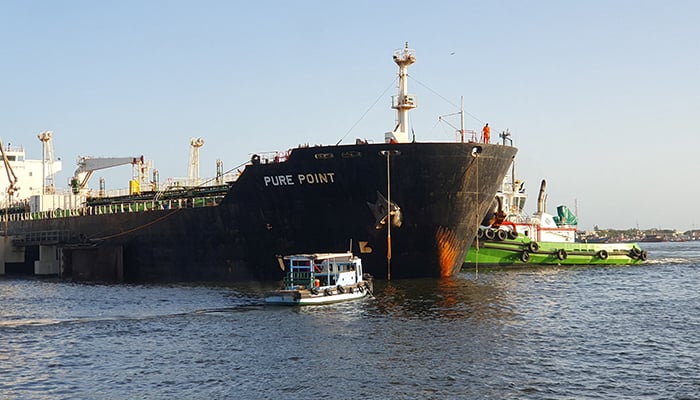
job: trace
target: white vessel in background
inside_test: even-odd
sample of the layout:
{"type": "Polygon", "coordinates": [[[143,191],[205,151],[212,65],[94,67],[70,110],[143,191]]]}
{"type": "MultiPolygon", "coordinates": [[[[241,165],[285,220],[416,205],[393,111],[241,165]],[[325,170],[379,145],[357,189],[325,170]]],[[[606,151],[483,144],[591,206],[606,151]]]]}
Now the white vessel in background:
{"type": "Polygon", "coordinates": [[[51,195],[55,194],[55,187],[54,183],[55,175],[62,170],[62,161],[54,157],[53,147],[51,142],[53,134],[50,130],[39,133],[38,138],[42,143],[42,159],[34,160],[26,158],[26,153],[23,146],[17,146],[10,143],[4,144],[0,140],[0,147],[2,151],[4,163],[0,163],[0,175],[8,177],[0,179],[0,189],[4,194],[0,199],[0,204],[2,209],[21,206],[30,206],[29,202],[35,197],[40,198],[42,194],[51,195]]]}

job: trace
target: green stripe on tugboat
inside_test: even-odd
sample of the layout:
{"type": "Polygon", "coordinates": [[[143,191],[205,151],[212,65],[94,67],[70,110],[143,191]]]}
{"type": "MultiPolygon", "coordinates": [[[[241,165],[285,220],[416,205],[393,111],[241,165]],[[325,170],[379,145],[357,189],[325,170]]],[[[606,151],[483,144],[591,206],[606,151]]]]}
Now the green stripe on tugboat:
{"type": "Polygon", "coordinates": [[[532,264],[537,265],[621,265],[641,263],[647,259],[647,252],[639,248],[636,243],[616,243],[538,242],[533,240],[524,234],[519,234],[501,229],[482,228],[479,232],[475,245],[470,248],[465,259],[465,267],[484,266],[500,266],[532,264]]]}

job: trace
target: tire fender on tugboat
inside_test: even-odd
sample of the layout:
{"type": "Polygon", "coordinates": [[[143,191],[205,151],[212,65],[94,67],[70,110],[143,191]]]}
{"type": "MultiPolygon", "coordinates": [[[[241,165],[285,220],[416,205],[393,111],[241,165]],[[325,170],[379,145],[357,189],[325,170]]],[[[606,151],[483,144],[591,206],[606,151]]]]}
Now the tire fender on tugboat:
{"type": "Polygon", "coordinates": [[[534,253],[538,251],[539,249],[539,245],[537,242],[533,241],[531,241],[528,245],[528,251],[532,253],[534,253]]]}
{"type": "Polygon", "coordinates": [[[567,259],[567,253],[565,249],[559,249],[556,253],[556,255],[557,259],[562,260],[562,261],[567,259]]]}
{"type": "Polygon", "coordinates": [[[520,260],[524,263],[528,263],[529,259],[529,254],[527,250],[525,250],[520,253],[520,260]]]}
{"type": "Polygon", "coordinates": [[[496,231],[496,237],[499,241],[503,241],[507,239],[508,237],[508,232],[499,229],[499,230],[496,231]]]}
{"type": "Polygon", "coordinates": [[[605,249],[601,249],[597,254],[600,259],[605,260],[608,258],[608,253],[605,249]]]}

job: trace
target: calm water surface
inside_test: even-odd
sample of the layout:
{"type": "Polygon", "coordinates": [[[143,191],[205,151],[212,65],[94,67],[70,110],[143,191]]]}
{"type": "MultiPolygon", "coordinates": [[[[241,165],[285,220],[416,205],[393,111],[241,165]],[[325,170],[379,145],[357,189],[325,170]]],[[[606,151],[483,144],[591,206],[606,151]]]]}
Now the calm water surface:
{"type": "Polygon", "coordinates": [[[160,286],[79,284],[38,280],[0,279],[0,399],[218,399],[222,398],[261,399],[358,398],[381,399],[700,399],[700,242],[644,244],[651,261],[640,267],[592,267],[465,271],[455,278],[376,282],[375,298],[335,305],[301,308],[267,307],[260,301],[264,292],[275,285],[196,286],[190,285],[160,286]]]}

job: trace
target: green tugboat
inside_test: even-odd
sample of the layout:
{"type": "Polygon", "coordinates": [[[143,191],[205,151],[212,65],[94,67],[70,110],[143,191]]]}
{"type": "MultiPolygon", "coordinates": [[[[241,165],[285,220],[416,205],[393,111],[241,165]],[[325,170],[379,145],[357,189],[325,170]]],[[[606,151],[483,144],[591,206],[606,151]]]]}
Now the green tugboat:
{"type": "MultiPolygon", "coordinates": [[[[543,265],[621,265],[642,263],[647,260],[647,252],[634,243],[582,243],[576,241],[577,217],[565,206],[558,206],[556,216],[546,213],[545,208],[545,193],[546,181],[542,181],[538,198],[537,212],[530,216],[524,210],[527,195],[524,191],[522,182],[515,180],[514,167],[505,179],[477,234],[477,238],[467,252],[463,268],[482,266],[515,266],[528,264],[543,265]]],[[[510,134],[505,133],[501,135],[504,143],[510,134]]]]}
{"type": "Polygon", "coordinates": [[[647,254],[645,250],[641,250],[635,243],[594,243],[535,241],[524,234],[519,234],[513,239],[509,236],[501,240],[497,237],[505,230],[494,230],[490,228],[482,228],[479,232],[478,248],[474,245],[470,248],[466,257],[464,267],[487,266],[503,266],[531,264],[536,265],[620,265],[641,263],[647,259],[647,254]],[[492,234],[495,239],[488,239],[492,234]]]}

